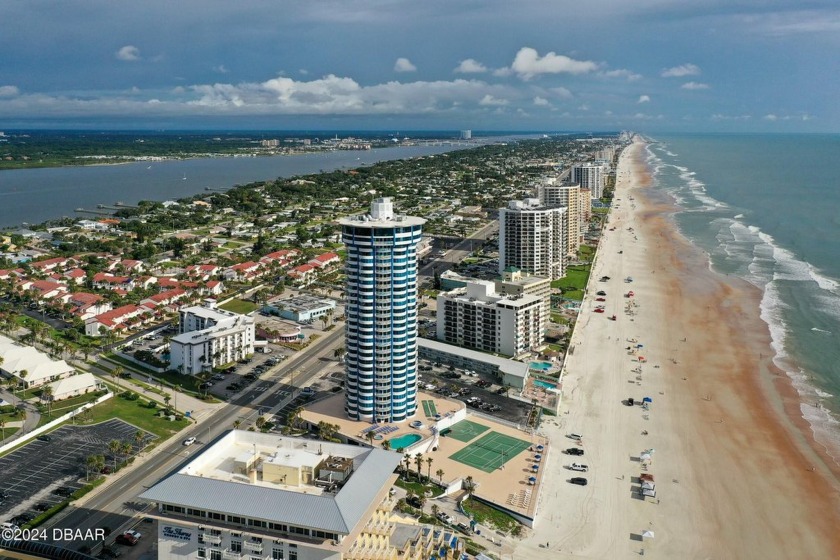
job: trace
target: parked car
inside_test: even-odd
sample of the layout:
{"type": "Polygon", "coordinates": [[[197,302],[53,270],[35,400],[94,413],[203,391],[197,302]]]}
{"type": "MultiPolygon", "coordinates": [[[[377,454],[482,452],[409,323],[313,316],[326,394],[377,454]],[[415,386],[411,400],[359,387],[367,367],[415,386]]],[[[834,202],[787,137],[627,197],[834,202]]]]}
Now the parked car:
{"type": "Polygon", "coordinates": [[[142,537],[141,533],[135,530],[129,530],[125,532],[126,535],[130,535],[136,539],[138,540],[142,537]]]}
{"type": "Polygon", "coordinates": [[[608,294],[605,291],[601,290],[595,293],[597,294],[595,295],[600,296],[605,296],[608,294]]]}
{"type": "Polygon", "coordinates": [[[568,433],[566,437],[573,440],[578,441],[582,440],[582,435],[581,435],[577,433],[568,433]]]}
{"type": "Polygon", "coordinates": [[[587,479],[582,477],[572,477],[569,482],[573,484],[584,486],[586,486],[588,483],[587,479]]]}
{"type": "Polygon", "coordinates": [[[569,448],[565,450],[565,453],[569,455],[579,456],[583,456],[584,455],[584,451],[582,449],[578,448],[569,448]]]}
{"type": "Polygon", "coordinates": [[[127,534],[121,534],[116,537],[115,542],[122,545],[133,546],[137,544],[138,540],[131,535],[126,533],[127,534]]]}
{"type": "Polygon", "coordinates": [[[45,434],[44,434],[37,436],[37,440],[46,442],[50,442],[52,440],[52,436],[45,434]]]}
{"type": "Polygon", "coordinates": [[[587,472],[588,472],[588,465],[575,463],[572,463],[569,468],[574,471],[587,472]]]}
{"type": "Polygon", "coordinates": [[[40,512],[46,511],[52,507],[51,503],[45,502],[41,502],[32,507],[34,508],[33,509],[40,512]]]}
{"type": "Polygon", "coordinates": [[[196,442],[196,437],[189,437],[183,441],[183,445],[186,446],[190,446],[196,442]]]}

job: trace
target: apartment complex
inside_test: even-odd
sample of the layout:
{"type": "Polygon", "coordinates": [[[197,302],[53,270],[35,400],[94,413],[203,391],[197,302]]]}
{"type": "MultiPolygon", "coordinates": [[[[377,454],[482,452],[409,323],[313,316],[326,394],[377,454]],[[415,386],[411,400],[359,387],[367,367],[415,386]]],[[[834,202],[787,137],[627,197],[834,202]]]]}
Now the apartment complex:
{"type": "Polygon", "coordinates": [[[374,422],[393,422],[402,421],[414,415],[416,410],[417,362],[417,246],[421,239],[424,218],[396,215],[389,197],[373,200],[370,214],[341,219],[342,237],[347,249],[346,269],[345,384],[345,410],[349,418],[374,422]]]}
{"type": "Polygon", "coordinates": [[[397,501],[388,494],[397,476],[394,472],[403,457],[399,454],[380,449],[234,430],[226,434],[177,471],[154,485],[139,497],[156,504],[155,516],[158,520],[158,559],[163,560],[260,560],[395,559],[418,560],[428,558],[442,548],[457,553],[460,545],[451,533],[423,525],[394,522],[391,515],[397,501]]]}
{"type": "Polygon", "coordinates": [[[511,201],[508,207],[499,210],[500,231],[499,236],[499,273],[512,266],[517,268],[530,275],[546,277],[555,280],[565,276],[566,240],[566,233],[563,226],[567,209],[563,207],[551,207],[540,204],[539,199],[530,198],[523,201],[511,201]]]}
{"type": "Polygon", "coordinates": [[[207,300],[203,306],[195,306],[181,309],[179,330],[181,334],[170,339],[170,367],[186,375],[195,375],[210,368],[240,360],[254,353],[255,323],[252,317],[238,314],[216,308],[214,300],[207,300]]]}
{"type": "Polygon", "coordinates": [[[578,183],[583,188],[589,189],[591,193],[591,198],[599,199],[603,196],[604,174],[603,165],[595,163],[587,163],[583,164],[578,164],[572,167],[571,176],[572,183],[578,183]]]}
{"type": "Polygon", "coordinates": [[[497,295],[493,281],[469,280],[465,287],[439,294],[437,300],[437,338],[441,341],[469,348],[510,356],[517,356],[541,347],[547,320],[543,310],[543,298],[525,294],[510,296],[497,295]]]}
{"type": "Polygon", "coordinates": [[[540,203],[546,206],[559,206],[567,208],[564,217],[564,228],[566,236],[566,250],[568,255],[575,255],[580,245],[582,233],[580,206],[580,199],[581,194],[580,185],[576,184],[555,184],[550,180],[538,187],[538,196],[540,203]]]}

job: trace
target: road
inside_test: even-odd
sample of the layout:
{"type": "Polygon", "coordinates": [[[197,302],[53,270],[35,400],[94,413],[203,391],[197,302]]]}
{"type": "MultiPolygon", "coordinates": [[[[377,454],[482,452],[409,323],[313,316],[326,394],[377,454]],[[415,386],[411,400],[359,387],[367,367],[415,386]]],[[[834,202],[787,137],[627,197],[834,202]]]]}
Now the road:
{"type": "MultiPolygon", "coordinates": [[[[343,341],[344,329],[336,328],[318,341],[316,347],[296,355],[268,372],[258,384],[243,393],[202,422],[183,433],[177,438],[152,451],[150,455],[141,459],[142,463],[87,499],[83,499],[79,505],[72,505],[48,522],[44,527],[70,528],[83,530],[108,527],[115,534],[128,528],[139,520],[133,518],[145,510],[145,504],[137,502],[136,497],[159,480],[189,460],[207,444],[231,428],[236,420],[254,420],[260,409],[273,408],[294,398],[294,387],[299,387],[309,382],[324,369],[324,360],[330,360],[334,349],[343,341]],[[198,441],[192,447],[183,447],[182,440],[188,437],[196,437],[198,441]],[[285,397],[279,402],[276,397],[277,392],[286,392],[285,397]],[[280,382],[288,377],[288,384],[280,382]]],[[[77,549],[83,546],[93,546],[99,543],[77,541],[72,543],[55,543],[77,549]]]]}
{"type": "Polygon", "coordinates": [[[452,268],[455,264],[459,263],[471,253],[474,249],[473,244],[476,240],[484,241],[494,233],[498,231],[499,224],[498,220],[494,220],[461,241],[452,248],[447,250],[446,256],[435,259],[428,264],[420,268],[418,272],[418,284],[422,284],[423,281],[433,276],[436,267],[439,274],[452,268]]]}

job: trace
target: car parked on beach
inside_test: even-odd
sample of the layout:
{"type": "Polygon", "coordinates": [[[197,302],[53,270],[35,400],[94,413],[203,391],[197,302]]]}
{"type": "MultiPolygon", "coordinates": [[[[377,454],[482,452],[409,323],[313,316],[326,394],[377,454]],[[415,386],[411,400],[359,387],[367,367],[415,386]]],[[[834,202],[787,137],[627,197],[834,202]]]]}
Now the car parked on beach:
{"type": "Polygon", "coordinates": [[[583,472],[587,472],[588,470],[588,465],[575,463],[572,463],[569,467],[570,470],[583,472]]]}
{"type": "Polygon", "coordinates": [[[565,453],[569,455],[579,456],[583,456],[585,454],[584,453],[583,449],[575,448],[569,448],[565,450],[565,453]]]}
{"type": "Polygon", "coordinates": [[[580,477],[573,477],[568,481],[572,484],[578,485],[585,486],[588,484],[588,480],[586,478],[580,477]]]}

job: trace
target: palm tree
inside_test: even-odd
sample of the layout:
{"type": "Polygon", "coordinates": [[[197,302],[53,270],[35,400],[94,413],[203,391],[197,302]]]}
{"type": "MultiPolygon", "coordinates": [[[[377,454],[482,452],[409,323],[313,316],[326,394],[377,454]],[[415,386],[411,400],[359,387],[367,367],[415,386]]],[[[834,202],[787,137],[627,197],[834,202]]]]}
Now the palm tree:
{"type": "Polygon", "coordinates": [[[0,417],[0,433],[2,433],[2,436],[0,436],[0,441],[4,440],[5,438],[5,428],[6,422],[4,418],[0,417]]]}
{"type": "Polygon", "coordinates": [[[128,457],[129,458],[132,453],[133,449],[133,444],[129,441],[125,441],[121,443],[121,447],[120,451],[127,461],[128,457]]]}
{"type": "Polygon", "coordinates": [[[116,366],[111,370],[110,374],[116,385],[120,387],[119,379],[125,369],[121,366],[116,366]]]}
{"type": "Polygon", "coordinates": [[[25,379],[28,375],[28,371],[25,369],[19,371],[18,376],[21,380],[21,386],[22,384],[25,391],[26,387],[25,379]]]}
{"type": "Polygon", "coordinates": [[[85,462],[86,470],[86,479],[90,479],[90,470],[97,470],[98,460],[99,456],[95,455],[88,455],[85,462]]]}
{"type": "Polygon", "coordinates": [[[428,469],[427,470],[427,481],[431,481],[431,466],[433,462],[433,458],[431,457],[427,457],[425,461],[426,461],[428,469]]]}
{"type": "Polygon", "coordinates": [[[259,416],[256,421],[255,424],[257,429],[262,430],[266,423],[266,421],[265,417],[261,416],[259,416]]]}
{"type": "Polygon", "coordinates": [[[464,486],[467,491],[468,495],[472,495],[471,494],[474,489],[473,477],[471,476],[467,476],[464,482],[465,482],[464,486]]]}
{"type": "Polygon", "coordinates": [[[384,450],[390,450],[391,446],[390,440],[384,440],[381,445],[384,450]]]}
{"type": "Polygon", "coordinates": [[[21,434],[25,433],[26,426],[25,424],[27,417],[27,412],[25,408],[21,408],[20,410],[19,408],[19,415],[21,419],[21,434]]]}
{"type": "Polygon", "coordinates": [[[171,395],[167,394],[164,397],[164,403],[167,408],[169,408],[171,399],[172,399],[171,395]]]}
{"type": "Polygon", "coordinates": [[[241,425],[241,420],[235,420],[233,423],[233,428],[238,430],[241,425]]]}
{"type": "Polygon", "coordinates": [[[414,458],[417,468],[418,479],[417,477],[418,483],[422,482],[421,481],[421,470],[423,459],[423,457],[421,453],[417,453],[414,458]]]}
{"type": "Polygon", "coordinates": [[[365,436],[368,441],[370,446],[372,447],[375,436],[373,430],[369,430],[371,431],[366,432],[365,436]]]}
{"type": "Polygon", "coordinates": [[[50,385],[45,385],[42,389],[40,397],[42,401],[46,401],[48,408],[48,413],[51,417],[51,411],[52,403],[54,395],[54,388],[50,385]]]}
{"type": "Polygon", "coordinates": [[[134,435],[134,440],[139,452],[143,449],[145,438],[145,433],[141,430],[138,429],[134,435]]]}
{"type": "Polygon", "coordinates": [[[440,513],[440,509],[438,505],[436,504],[431,505],[431,510],[435,519],[434,523],[437,524],[438,520],[438,514],[440,513]]]}
{"type": "Polygon", "coordinates": [[[408,479],[408,475],[410,471],[411,455],[407,453],[405,454],[404,455],[403,461],[405,464],[405,476],[406,482],[408,479]]]}
{"type": "Polygon", "coordinates": [[[337,358],[337,359],[340,364],[343,360],[343,357],[346,353],[346,348],[344,347],[339,347],[335,349],[333,353],[335,358],[337,358]]]}
{"type": "Polygon", "coordinates": [[[446,473],[443,471],[444,470],[439,468],[436,472],[436,476],[437,475],[439,479],[439,482],[442,486],[442,476],[446,473]]]}
{"type": "Polygon", "coordinates": [[[108,445],[108,448],[111,453],[113,457],[114,465],[114,473],[117,469],[117,455],[120,450],[122,446],[121,442],[118,440],[111,440],[108,445]]]}

